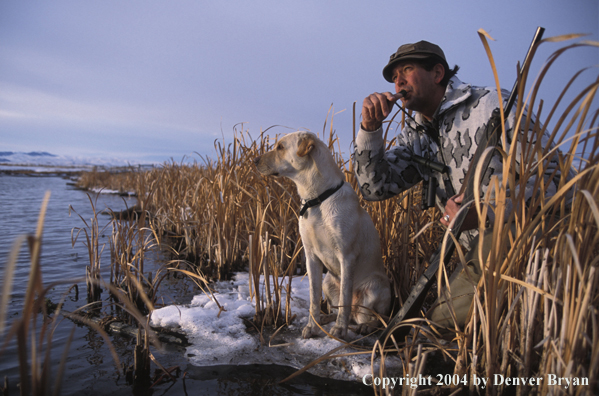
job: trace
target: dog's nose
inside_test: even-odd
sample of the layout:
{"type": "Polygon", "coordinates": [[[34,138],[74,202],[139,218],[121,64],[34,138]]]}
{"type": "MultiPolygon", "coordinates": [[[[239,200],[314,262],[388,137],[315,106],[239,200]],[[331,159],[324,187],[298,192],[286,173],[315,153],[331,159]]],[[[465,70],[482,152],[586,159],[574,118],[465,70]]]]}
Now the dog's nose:
{"type": "Polygon", "coordinates": [[[253,160],[254,164],[257,165],[259,164],[261,157],[262,156],[257,156],[259,157],[255,157],[253,160]]]}

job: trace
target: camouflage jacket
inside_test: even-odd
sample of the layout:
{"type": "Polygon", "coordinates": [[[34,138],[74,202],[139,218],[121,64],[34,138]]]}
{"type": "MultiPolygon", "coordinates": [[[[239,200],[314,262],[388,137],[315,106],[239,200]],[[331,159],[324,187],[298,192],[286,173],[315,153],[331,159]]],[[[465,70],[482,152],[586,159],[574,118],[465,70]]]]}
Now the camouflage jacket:
{"type": "MultiPolygon", "coordinates": [[[[479,142],[494,109],[499,108],[499,100],[496,88],[486,87],[476,87],[464,83],[454,76],[448,84],[445,95],[430,123],[416,112],[415,121],[407,119],[406,124],[398,135],[395,145],[386,150],[383,135],[383,128],[372,132],[360,130],[356,138],[354,151],[355,171],[361,191],[365,199],[374,201],[387,199],[398,194],[423,180],[427,182],[429,177],[437,177],[436,204],[443,209],[448,198],[448,183],[452,185],[454,192],[459,192],[469,168],[479,142]],[[450,168],[449,176],[444,176],[410,160],[413,154],[445,164],[450,168]],[[429,131],[438,130],[438,137],[429,131]],[[428,134],[422,127],[418,128],[419,124],[428,129],[428,134]]],[[[501,155],[495,150],[488,168],[482,179],[482,195],[486,193],[492,176],[496,175],[502,182],[503,165],[501,155]]],[[[545,163],[546,198],[555,195],[560,178],[559,168],[550,183],[549,179],[558,166],[557,158],[545,163]]],[[[534,176],[525,183],[525,196],[528,202],[537,189],[534,176]]],[[[512,136],[512,129],[515,116],[513,110],[505,124],[508,136],[512,136]]],[[[521,152],[519,143],[516,153],[516,166],[519,167],[521,152]]],[[[513,209],[508,199],[505,220],[513,209]]],[[[492,222],[496,216],[489,210],[489,218],[492,222]]],[[[505,101],[509,93],[502,92],[502,96],[505,101]]],[[[524,183],[519,183],[517,187],[518,192],[524,183]]],[[[549,140],[546,134],[541,140],[549,140]]],[[[542,147],[546,147],[547,142],[543,142],[542,147]]],[[[508,153],[509,146],[503,149],[508,153]]]]}

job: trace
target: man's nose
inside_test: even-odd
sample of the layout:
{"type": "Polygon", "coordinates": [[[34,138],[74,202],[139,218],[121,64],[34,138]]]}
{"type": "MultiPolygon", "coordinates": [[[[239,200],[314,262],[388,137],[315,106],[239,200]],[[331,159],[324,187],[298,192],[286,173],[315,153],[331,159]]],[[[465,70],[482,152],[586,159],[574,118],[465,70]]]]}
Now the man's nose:
{"type": "Polygon", "coordinates": [[[395,81],[395,88],[396,92],[398,92],[402,90],[406,83],[406,81],[405,79],[401,77],[397,77],[395,81]]]}

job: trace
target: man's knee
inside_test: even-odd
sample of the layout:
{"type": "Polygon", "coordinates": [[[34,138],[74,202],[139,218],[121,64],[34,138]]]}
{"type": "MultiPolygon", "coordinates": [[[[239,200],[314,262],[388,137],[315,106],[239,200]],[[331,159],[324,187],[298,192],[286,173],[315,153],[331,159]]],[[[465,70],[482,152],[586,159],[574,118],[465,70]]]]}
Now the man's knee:
{"type": "Polygon", "coordinates": [[[442,295],[438,297],[434,307],[429,317],[434,322],[439,325],[454,328],[454,320],[450,310],[452,309],[455,316],[455,320],[458,326],[463,326],[467,320],[470,307],[474,294],[476,286],[481,276],[481,270],[471,263],[464,268],[456,270],[457,274],[450,279],[448,292],[445,287],[442,290],[442,295]],[[450,294],[451,307],[446,298],[445,293],[450,294]]]}

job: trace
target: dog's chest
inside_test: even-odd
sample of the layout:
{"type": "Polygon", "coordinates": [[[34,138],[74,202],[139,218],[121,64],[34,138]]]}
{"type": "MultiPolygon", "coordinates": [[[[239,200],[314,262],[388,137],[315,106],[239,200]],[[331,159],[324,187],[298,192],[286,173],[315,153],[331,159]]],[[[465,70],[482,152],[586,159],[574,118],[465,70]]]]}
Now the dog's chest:
{"type": "Polygon", "coordinates": [[[328,213],[323,211],[326,207],[323,202],[322,207],[311,208],[306,218],[300,219],[299,226],[300,232],[306,253],[316,256],[329,270],[336,274],[340,273],[340,265],[338,257],[342,256],[345,248],[338,221],[328,213]]]}

